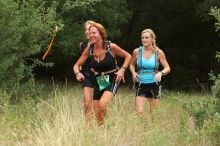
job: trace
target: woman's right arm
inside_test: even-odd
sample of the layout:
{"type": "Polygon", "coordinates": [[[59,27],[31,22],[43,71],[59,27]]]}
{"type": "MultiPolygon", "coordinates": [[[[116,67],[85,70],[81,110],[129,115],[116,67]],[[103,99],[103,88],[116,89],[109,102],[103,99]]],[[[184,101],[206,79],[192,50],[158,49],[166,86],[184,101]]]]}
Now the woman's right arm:
{"type": "Polygon", "coordinates": [[[138,75],[135,70],[135,66],[138,55],[138,49],[135,49],[133,52],[131,60],[129,67],[132,74],[133,80],[133,82],[137,82],[138,80],[138,75]]]}
{"type": "Polygon", "coordinates": [[[87,47],[83,52],[82,54],[73,67],[73,71],[76,76],[77,80],[79,81],[84,80],[84,76],[80,71],[80,66],[82,66],[86,61],[89,55],[89,47],[87,47]]]}

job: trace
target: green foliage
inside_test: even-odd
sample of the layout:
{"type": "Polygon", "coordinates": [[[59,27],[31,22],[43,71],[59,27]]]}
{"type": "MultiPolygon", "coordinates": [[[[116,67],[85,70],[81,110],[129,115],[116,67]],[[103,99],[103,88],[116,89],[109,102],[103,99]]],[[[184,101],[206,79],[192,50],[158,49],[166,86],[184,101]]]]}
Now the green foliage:
{"type": "MultiPolygon", "coordinates": [[[[212,87],[212,91],[214,96],[218,99],[216,109],[215,109],[216,111],[215,115],[213,117],[213,130],[211,131],[215,131],[213,133],[218,139],[217,143],[219,146],[220,142],[220,123],[219,125],[220,121],[220,74],[216,75],[216,76],[212,74],[211,75],[211,80],[215,81],[214,82],[214,85],[212,87]]],[[[210,11],[210,15],[214,16],[214,17],[217,22],[215,23],[216,31],[219,31],[220,29],[220,9],[216,7],[213,7],[210,11]]],[[[220,53],[218,50],[216,53],[216,58],[218,61],[219,63],[220,59],[220,53]]]]}
{"type": "MultiPolygon", "coordinates": [[[[62,30],[56,36],[54,45],[49,57],[48,56],[47,60],[55,63],[54,67],[48,72],[49,75],[52,71],[55,77],[61,79],[65,79],[67,76],[73,78],[72,73],[72,66],[79,57],[80,54],[79,45],[80,42],[85,40],[84,31],[84,23],[88,20],[93,20],[100,23],[105,27],[107,31],[108,37],[112,42],[118,43],[118,37],[120,37],[121,33],[120,27],[128,21],[129,16],[130,12],[127,8],[126,0],[67,0],[56,0],[57,6],[57,17],[65,24],[62,30]],[[63,66],[66,66],[65,70],[63,70],[63,66]]],[[[47,4],[50,5],[52,1],[48,1],[47,4]]]]}
{"type": "Polygon", "coordinates": [[[212,68],[217,68],[216,61],[213,56],[220,45],[220,41],[218,40],[217,35],[213,27],[213,19],[205,19],[204,17],[209,17],[208,12],[212,6],[220,5],[219,0],[180,0],[176,1],[170,0],[153,0],[155,1],[147,0],[143,1],[139,0],[136,1],[128,0],[129,10],[132,10],[131,18],[127,24],[122,28],[123,32],[122,42],[124,42],[125,48],[129,48],[131,53],[134,48],[135,48],[141,45],[140,36],[141,31],[146,28],[152,28],[156,34],[158,46],[163,50],[171,67],[171,73],[164,79],[167,81],[165,85],[167,88],[176,89],[178,88],[188,90],[202,89],[200,85],[209,86],[210,84],[208,74],[212,68]],[[203,29],[205,28],[211,28],[209,29],[203,29]]]}
{"type": "Polygon", "coordinates": [[[28,93],[29,95],[33,94],[33,95],[37,92],[35,88],[35,82],[33,78],[33,68],[37,65],[35,60],[32,56],[40,52],[42,48],[45,48],[51,34],[53,28],[56,24],[60,24],[56,20],[55,6],[47,7],[43,4],[45,3],[41,0],[25,1],[20,2],[16,2],[12,0],[4,0],[0,2],[0,18],[1,22],[0,27],[0,34],[1,32],[0,40],[1,44],[0,45],[0,85],[1,89],[11,92],[12,97],[16,99],[28,93]]]}
{"type": "Polygon", "coordinates": [[[11,99],[11,95],[4,91],[0,90],[0,113],[1,111],[0,120],[0,128],[3,129],[5,129],[1,132],[0,137],[0,141],[1,145],[5,145],[7,144],[2,144],[2,139],[17,139],[24,138],[24,134],[23,134],[19,131],[22,131],[26,129],[31,125],[34,126],[37,124],[38,124],[39,118],[37,117],[36,106],[36,102],[31,97],[27,97],[29,95],[26,95],[27,99],[21,99],[21,101],[19,103],[15,104],[11,104],[10,97],[11,99]]]}
{"type": "MultiPolygon", "coordinates": [[[[220,121],[219,110],[220,103],[218,99],[209,94],[193,93],[179,93],[178,91],[178,93],[173,99],[176,104],[180,104],[190,116],[187,123],[191,130],[194,129],[196,133],[196,135],[202,135],[204,136],[200,137],[202,141],[207,136],[209,135],[209,137],[214,145],[218,145],[220,144],[219,137],[219,126],[220,121]]],[[[182,134],[186,134],[183,136],[187,136],[191,137],[192,135],[188,136],[190,134],[185,131],[184,133],[184,127],[181,133],[182,134]]],[[[204,144],[207,145],[212,145],[210,144],[204,144]]],[[[193,131],[189,132],[192,134],[191,132],[193,131]]]]}
{"type": "Polygon", "coordinates": [[[65,25],[61,33],[57,36],[57,40],[53,48],[57,48],[61,49],[62,54],[66,56],[71,55],[77,56],[79,52],[79,43],[85,39],[84,32],[84,23],[88,20],[93,20],[100,23],[104,25],[107,30],[108,34],[111,39],[120,36],[120,26],[128,21],[129,13],[127,9],[127,5],[126,0],[120,0],[122,1],[114,0],[68,0],[64,1],[60,0],[57,0],[58,7],[57,12],[58,17],[63,21],[65,25]]]}
{"type": "MultiPolygon", "coordinates": [[[[212,90],[215,96],[220,100],[220,74],[219,74],[215,76],[212,74],[211,77],[212,80],[214,80],[214,87],[213,85],[212,90]]],[[[215,23],[216,29],[216,31],[219,31],[220,29],[220,9],[216,7],[215,7],[211,9],[210,14],[210,15],[214,16],[214,17],[217,22],[215,23]]],[[[216,55],[217,60],[219,61],[220,59],[220,52],[217,52],[216,55]]]]}
{"type": "Polygon", "coordinates": [[[202,127],[203,127],[205,121],[207,121],[211,120],[213,116],[216,112],[216,108],[217,104],[216,100],[209,97],[205,97],[207,98],[200,98],[192,100],[191,101],[191,102],[184,103],[183,106],[190,114],[196,118],[196,125],[201,128],[202,127]]]}
{"type": "Polygon", "coordinates": [[[193,120],[190,124],[190,114],[181,107],[182,103],[186,104],[195,99],[207,98],[199,94],[188,94],[184,93],[180,94],[175,92],[164,93],[164,97],[160,102],[158,108],[153,115],[149,114],[149,103],[142,118],[136,116],[134,108],[134,92],[126,88],[121,88],[109,106],[111,110],[111,116],[107,116],[105,123],[105,127],[101,129],[98,127],[95,119],[90,122],[92,123],[85,123],[84,114],[82,104],[82,93],[81,86],[63,85],[53,85],[47,84],[48,89],[47,93],[52,98],[41,100],[36,108],[30,103],[25,102],[18,106],[14,106],[5,113],[0,115],[0,128],[2,132],[0,134],[0,143],[3,145],[30,145],[37,146],[42,145],[55,146],[83,145],[87,146],[94,145],[122,145],[131,146],[136,145],[140,146],[177,145],[191,145],[195,146],[204,145],[214,145],[216,138],[214,134],[210,136],[207,131],[211,128],[215,128],[215,125],[207,124],[205,128],[201,129],[193,128],[193,120]],[[152,122],[151,118],[155,118],[152,122]]]}
{"type": "MultiPolygon", "coordinates": [[[[214,114],[212,120],[213,118],[212,123],[212,125],[209,129],[210,133],[215,137],[216,137],[216,145],[220,145],[220,114],[220,110],[218,110],[219,112],[217,112],[214,114]]],[[[218,108],[220,105],[219,103],[218,108]]]]}
{"type": "Polygon", "coordinates": [[[209,16],[210,8],[213,7],[220,7],[220,1],[218,0],[203,0],[199,2],[197,7],[196,14],[200,17],[201,17],[203,21],[207,21],[210,20],[210,14],[209,16]]]}
{"type": "Polygon", "coordinates": [[[216,76],[212,75],[211,74],[211,78],[214,82],[214,85],[212,87],[212,91],[215,97],[217,97],[220,101],[220,74],[216,76]]]}
{"type": "Polygon", "coordinates": [[[214,8],[211,8],[210,13],[210,15],[214,16],[216,21],[217,21],[215,24],[217,32],[219,29],[220,31],[220,9],[216,7],[212,7],[214,8]]]}

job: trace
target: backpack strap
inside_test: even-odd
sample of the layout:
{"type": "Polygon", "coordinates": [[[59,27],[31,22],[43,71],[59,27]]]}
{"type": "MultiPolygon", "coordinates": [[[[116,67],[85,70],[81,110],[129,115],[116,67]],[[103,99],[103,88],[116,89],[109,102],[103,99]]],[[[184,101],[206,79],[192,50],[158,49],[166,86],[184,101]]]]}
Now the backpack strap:
{"type": "Polygon", "coordinates": [[[154,71],[155,73],[158,72],[159,63],[158,58],[158,53],[159,49],[158,48],[155,52],[155,64],[154,71]]]}
{"type": "Polygon", "coordinates": [[[90,44],[89,49],[89,57],[90,57],[94,56],[93,52],[94,48],[94,44],[92,44],[94,43],[90,44]]]}
{"type": "Polygon", "coordinates": [[[106,43],[106,48],[108,52],[112,55],[112,57],[116,58],[114,54],[111,52],[111,48],[110,47],[111,41],[108,40],[104,43],[106,43]]]}
{"type": "MultiPolygon", "coordinates": [[[[96,72],[92,67],[91,70],[95,75],[104,75],[114,72],[118,71],[119,69],[117,62],[116,57],[111,51],[110,45],[111,43],[111,41],[105,41],[104,43],[106,51],[105,52],[105,53],[109,52],[112,57],[114,58],[115,62],[115,64],[116,68],[112,70],[104,72],[98,73],[100,72],[96,72]]],[[[89,51],[89,57],[90,57],[94,56],[94,52],[93,54],[94,48],[94,44],[90,44],[89,51]]]]}
{"type": "Polygon", "coordinates": [[[88,45],[88,41],[83,41],[81,42],[80,43],[80,49],[81,53],[86,49],[88,45]]]}
{"type": "Polygon", "coordinates": [[[106,46],[107,50],[115,60],[116,69],[118,70],[119,69],[116,57],[112,52],[110,47],[111,41],[108,40],[104,43],[106,43],[106,46]]]}
{"type": "MultiPolygon", "coordinates": [[[[140,46],[138,49],[138,57],[137,62],[138,68],[138,72],[139,74],[142,70],[143,72],[143,69],[147,69],[148,68],[143,68],[142,65],[142,60],[143,50],[143,46],[140,46]]],[[[158,72],[159,63],[158,58],[158,50],[156,50],[154,54],[155,54],[155,67],[153,69],[155,73],[158,72]]]]}
{"type": "Polygon", "coordinates": [[[82,54],[83,51],[82,46],[82,44],[84,42],[80,42],[79,47],[79,48],[82,54]]]}
{"type": "Polygon", "coordinates": [[[142,68],[142,58],[143,50],[143,46],[140,46],[138,49],[138,58],[137,62],[138,68],[138,73],[141,72],[142,68]]]}
{"type": "MultiPolygon", "coordinates": [[[[115,55],[111,52],[110,45],[111,41],[105,41],[104,43],[105,49],[105,53],[109,52],[110,53],[112,57],[116,58],[115,55]]],[[[94,44],[90,44],[89,51],[90,56],[94,56],[93,49],[94,51],[94,44]]]]}

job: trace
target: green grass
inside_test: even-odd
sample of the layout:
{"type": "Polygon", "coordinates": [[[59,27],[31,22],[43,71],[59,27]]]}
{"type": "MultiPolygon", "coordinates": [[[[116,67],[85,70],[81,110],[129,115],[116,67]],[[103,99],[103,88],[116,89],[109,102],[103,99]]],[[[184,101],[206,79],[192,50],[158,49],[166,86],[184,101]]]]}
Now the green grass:
{"type": "Polygon", "coordinates": [[[30,146],[186,146],[204,146],[215,145],[215,137],[212,137],[209,131],[209,127],[211,127],[212,123],[207,123],[203,128],[197,128],[196,123],[195,116],[190,113],[185,106],[195,100],[208,99],[212,97],[209,95],[203,95],[198,93],[190,94],[175,92],[164,92],[158,108],[154,114],[154,121],[152,121],[148,111],[149,107],[149,103],[142,119],[136,116],[134,108],[134,91],[127,88],[121,88],[109,106],[111,113],[107,118],[105,122],[105,128],[102,129],[98,127],[95,120],[88,124],[85,123],[83,109],[82,90],[80,85],[76,86],[56,86],[52,89],[47,89],[47,97],[40,101],[35,108],[31,102],[5,108],[0,115],[0,127],[1,131],[0,136],[0,145],[30,146]]]}

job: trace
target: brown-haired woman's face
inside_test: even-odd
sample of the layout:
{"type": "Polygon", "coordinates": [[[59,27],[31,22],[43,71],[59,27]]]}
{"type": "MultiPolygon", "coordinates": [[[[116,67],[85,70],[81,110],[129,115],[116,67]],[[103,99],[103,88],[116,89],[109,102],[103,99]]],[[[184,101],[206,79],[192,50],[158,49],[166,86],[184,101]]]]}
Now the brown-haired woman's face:
{"type": "Polygon", "coordinates": [[[91,39],[90,38],[90,31],[89,30],[90,24],[87,24],[85,27],[85,35],[87,40],[91,39]]]}
{"type": "Polygon", "coordinates": [[[90,27],[90,38],[93,43],[97,42],[98,40],[102,38],[102,37],[99,31],[96,27],[90,27]]]}
{"type": "Polygon", "coordinates": [[[152,43],[153,40],[150,33],[148,32],[144,32],[141,36],[142,45],[144,46],[148,46],[153,44],[152,43]]]}

